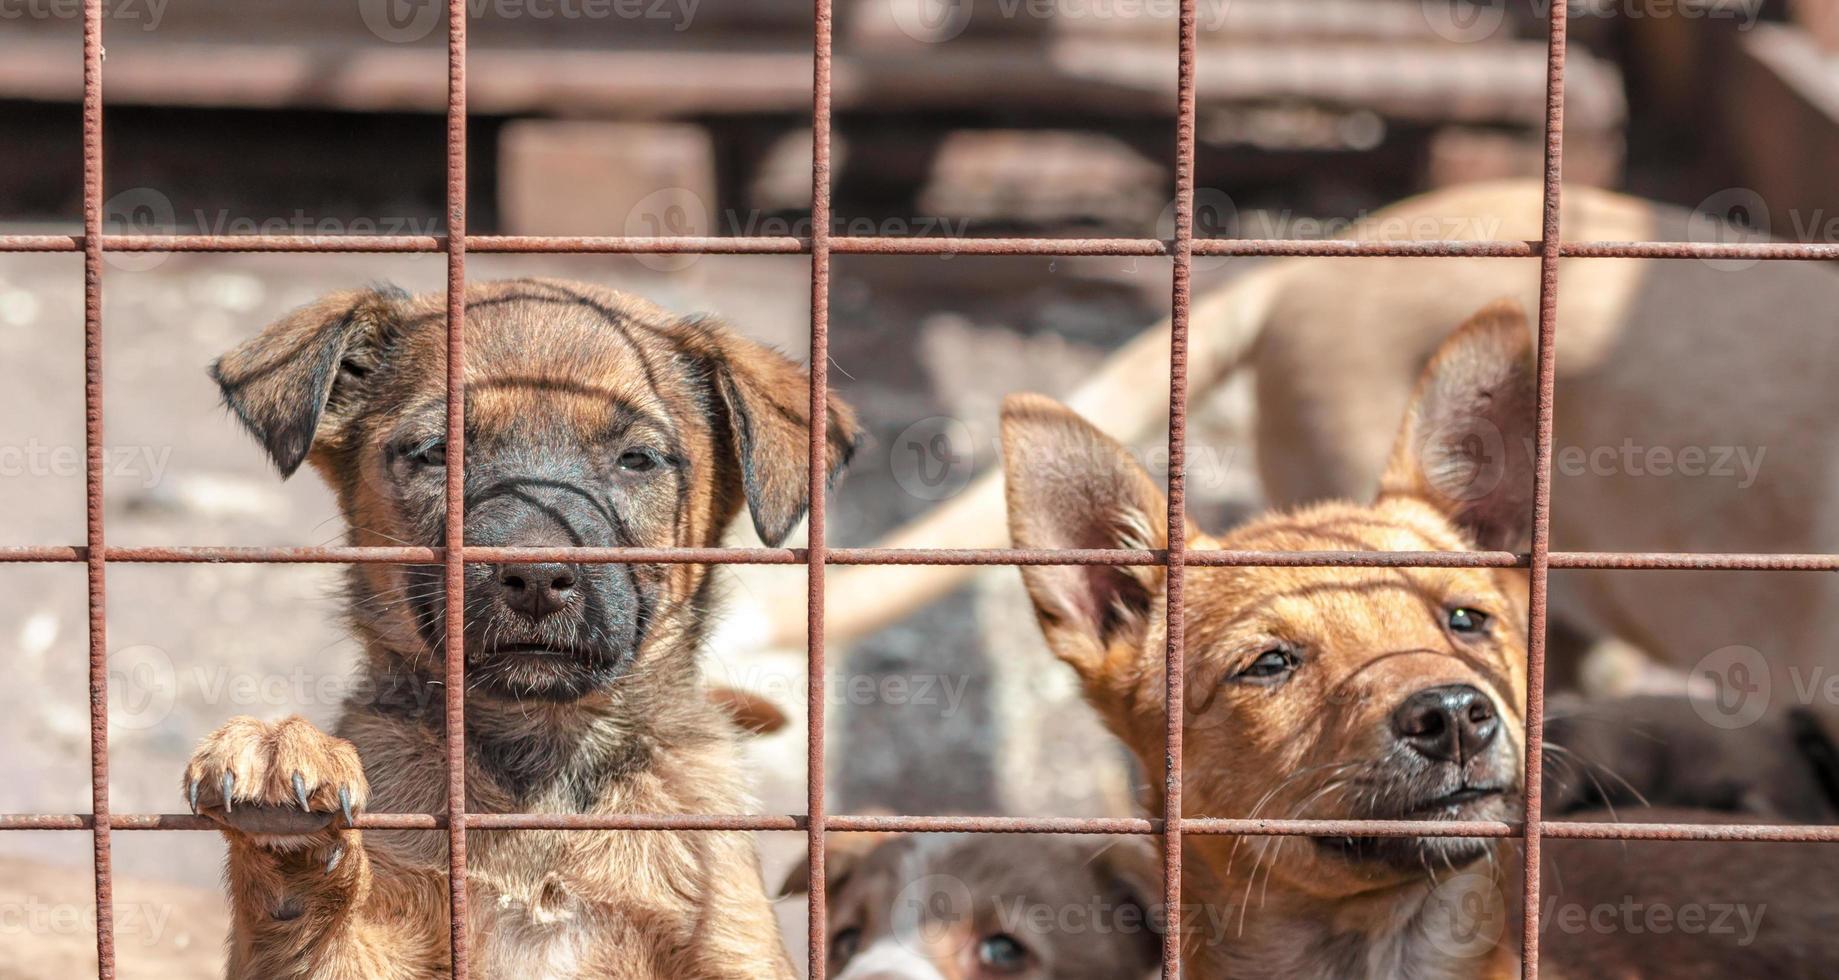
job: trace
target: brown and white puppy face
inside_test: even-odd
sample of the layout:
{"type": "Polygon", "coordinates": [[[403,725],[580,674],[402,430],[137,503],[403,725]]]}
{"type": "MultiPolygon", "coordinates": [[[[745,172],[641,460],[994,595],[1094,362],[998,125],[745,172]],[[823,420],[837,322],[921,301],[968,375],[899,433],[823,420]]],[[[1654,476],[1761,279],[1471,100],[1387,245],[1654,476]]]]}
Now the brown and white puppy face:
{"type": "MultiPolygon", "coordinates": [[[[1125,980],[1148,977],[1160,963],[1161,935],[1153,914],[1160,896],[1159,857],[1147,840],[974,834],[883,835],[838,834],[827,847],[828,975],[839,980],[1125,980]]],[[[803,892],[807,878],[802,864],[794,868],[783,889],[787,893],[803,892]]]]}
{"type": "MultiPolygon", "coordinates": [[[[698,547],[715,544],[745,498],[761,538],[776,545],[801,518],[807,505],[807,375],[789,359],[708,319],[675,317],[641,300],[599,287],[558,281],[522,280],[468,286],[465,325],[465,541],[478,546],[698,547]]],[[[332,295],[281,320],[221,358],[212,369],[228,404],[266,448],[285,477],[308,459],[337,494],[358,546],[439,545],[444,542],[446,298],[372,289],[332,295]]],[[[523,563],[467,566],[466,651],[474,690],[486,696],[572,701],[612,683],[650,648],[687,649],[699,626],[708,576],[701,566],[523,563]]],[[[439,566],[369,565],[354,570],[356,625],[369,638],[417,663],[441,656],[444,602],[439,566]]],[[[828,416],[832,472],[845,460],[857,436],[849,409],[832,401],[828,416]]]]}
{"type": "MultiPolygon", "coordinates": [[[[1185,812],[1198,816],[1336,819],[1502,820],[1515,816],[1522,784],[1526,581],[1519,569],[1188,568],[1185,573],[1185,812]]],[[[1493,306],[1452,335],[1424,373],[1374,504],[1331,504],[1259,520],[1221,538],[1192,534],[1189,550],[1352,551],[1445,551],[1518,547],[1530,531],[1530,473],[1518,450],[1533,424],[1534,380],[1529,327],[1517,309],[1493,306]]],[[[1121,447],[1054,402],[1023,395],[1005,406],[1004,441],[1011,529],[1017,546],[1033,548],[1162,548],[1166,537],[1166,502],[1154,483],[1121,447]]],[[[1080,673],[1088,698],[1152,773],[1163,766],[1166,607],[1162,568],[1024,567],[1023,575],[1050,647],[1080,673]]],[[[1270,873],[1297,891],[1329,898],[1422,874],[1425,867],[1461,866],[1486,854],[1486,841],[1447,839],[1341,839],[1285,849],[1270,873]]]]}

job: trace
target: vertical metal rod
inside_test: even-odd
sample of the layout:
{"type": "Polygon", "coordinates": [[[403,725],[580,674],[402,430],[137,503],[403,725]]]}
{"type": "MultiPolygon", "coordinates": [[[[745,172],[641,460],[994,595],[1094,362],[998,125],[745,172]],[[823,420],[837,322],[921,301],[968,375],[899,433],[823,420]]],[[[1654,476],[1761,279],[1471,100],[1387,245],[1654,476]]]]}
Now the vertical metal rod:
{"type": "Polygon", "coordinates": [[[1562,150],[1564,98],[1564,71],[1567,36],[1567,0],[1552,0],[1548,56],[1547,105],[1539,319],[1538,324],[1536,450],[1534,477],[1534,506],[1530,562],[1528,672],[1526,726],[1524,852],[1522,968],[1525,978],[1538,976],[1542,825],[1542,768],[1545,660],[1547,647],[1549,558],[1555,387],[1555,341],[1561,237],[1562,150]]]}
{"type": "Polygon", "coordinates": [[[445,725],[447,741],[447,789],[451,952],[453,977],[462,980],[469,975],[467,924],[468,919],[464,708],[465,693],[464,590],[464,354],[467,106],[466,101],[466,0],[449,0],[448,102],[446,144],[447,191],[447,464],[445,494],[445,553],[443,561],[445,609],[445,725]]]}
{"type": "Polygon", "coordinates": [[[826,778],[825,634],[824,630],[828,398],[827,394],[829,286],[831,222],[831,92],[832,0],[814,0],[812,188],[808,477],[808,729],[807,733],[808,857],[808,977],[819,980],[826,974],[827,944],[825,880],[826,778]]]}
{"type": "Polygon", "coordinates": [[[1173,980],[1181,974],[1182,845],[1183,767],[1185,704],[1184,648],[1185,640],[1185,458],[1189,306],[1191,290],[1192,224],[1195,191],[1196,43],[1196,0],[1181,0],[1179,21],[1172,288],[1168,453],[1167,582],[1168,623],[1165,656],[1166,707],[1165,842],[1165,921],[1163,977],[1173,980]]]}
{"type": "Polygon", "coordinates": [[[84,351],[86,542],[91,772],[98,978],[110,980],[115,976],[108,753],[108,696],[103,476],[104,432],[103,420],[102,321],[103,126],[101,81],[103,8],[101,0],[85,0],[83,11],[83,97],[84,351]]]}

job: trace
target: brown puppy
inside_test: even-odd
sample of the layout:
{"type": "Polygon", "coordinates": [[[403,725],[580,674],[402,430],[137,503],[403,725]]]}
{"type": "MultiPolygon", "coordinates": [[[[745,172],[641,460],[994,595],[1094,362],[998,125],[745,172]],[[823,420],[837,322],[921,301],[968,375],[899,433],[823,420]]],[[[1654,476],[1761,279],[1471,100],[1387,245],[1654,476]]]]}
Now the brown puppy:
{"type": "MultiPolygon", "coordinates": [[[[1161,892],[1160,860],[1144,839],[972,834],[837,834],[827,843],[828,975],[835,980],[1143,980],[1158,969],[1161,952],[1160,921],[1155,914],[1161,892]]],[[[802,893],[808,884],[803,864],[796,865],[781,888],[786,895],[802,893]]]]}
{"type": "MultiPolygon", "coordinates": [[[[762,540],[779,543],[806,508],[806,372],[783,356],[706,319],[682,318],[605,288],[554,281],[473,284],[466,293],[466,542],[477,546],[715,546],[745,500],[762,540]]],[[[441,568],[364,563],[349,572],[350,625],[365,645],[363,694],[347,701],[334,738],[296,717],[273,725],[240,717],[205,740],[183,778],[188,801],[225,825],[233,912],[231,977],[436,977],[449,968],[445,835],[418,831],[356,831],[347,824],[356,811],[443,812],[445,782],[441,568]]],[[[703,693],[696,655],[712,593],[706,567],[536,564],[467,567],[467,807],[470,812],[741,813],[748,804],[732,760],[735,727],[703,693]]],[[[478,977],[790,977],[748,834],[479,831],[468,835],[472,974],[478,977]]],[[[224,356],[213,369],[227,402],[287,475],[308,460],[337,493],[354,545],[438,545],[443,541],[445,298],[367,289],[334,295],[297,311],[224,356]]],[[[846,460],[857,434],[851,412],[833,401],[828,414],[832,471],[846,460]]]]}
{"type": "MultiPolygon", "coordinates": [[[[1186,771],[1183,810],[1186,816],[1511,821],[1519,812],[1523,761],[1526,575],[1518,569],[1195,568],[1186,571],[1186,771]]],[[[1183,916],[1184,964],[1194,977],[1505,976],[1513,964],[1504,946],[1454,956],[1430,938],[1432,869],[1491,868],[1492,841],[1445,838],[1328,839],[1187,837],[1182,887],[1204,914],[1183,916]]],[[[1328,504],[1252,522],[1221,539],[1190,532],[1189,549],[1451,551],[1516,545],[1529,531],[1528,500],[1518,473],[1489,473],[1461,435],[1480,421],[1512,434],[1533,425],[1531,330],[1514,307],[1497,305],[1454,333],[1426,370],[1373,504],[1328,504]]],[[[1166,500],[1143,469],[1122,447],[1054,401],[1019,395],[1004,404],[1003,437],[1011,530],[1016,546],[1031,548],[1160,548],[1166,546],[1166,500]]],[[[1160,771],[1164,754],[1165,570],[1157,567],[1035,566],[1021,570],[1049,647],[1079,673],[1087,698],[1150,772],[1160,771]]]]}
{"type": "MultiPolygon", "coordinates": [[[[1522,804],[1526,573],[1513,569],[1191,568],[1186,571],[1185,816],[1517,821],[1522,804]]],[[[1184,840],[1183,965],[1191,977],[1502,977],[1516,974],[1518,863],[1510,840],[1194,837],[1184,840]]],[[[1814,845],[1547,840],[1542,975],[1584,977],[1832,976],[1839,948],[1822,916],[1839,880],[1839,847],[1814,845]]],[[[1446,340],[1421,377],[1372,505],[1329,503],[1257,520],[1220,539],[1190,531],[1188,549],[1418,551],[1522,548],[1529,529],[1530,476],[1512,453],[1491,466],[1477,428],[1519,440],[1532,428],[1531,327],[1512,305],[1492,306],[1446,340]]],[[[1160,548],[1166,544],[1166,499],[1127,451],[1062,406],[1034,395],[1005,403],[1004,448],[1011,530],[1017,546],[1036,548],[1160,548]]],[[[1086,697],[1150,773],[1160,770],[1165,749],[1164,652],[1168,615],[1161,567],[1033,566],[1022,571],[1048,645],[1080,675],[1086,697]]],[[[1755,816],[1680,809],[1620,813],[1628,821],[1745,823],[1755,816]]],[[[1570,799],[1560,787],[1555,805],[1608,802],[1570,799]]]]}

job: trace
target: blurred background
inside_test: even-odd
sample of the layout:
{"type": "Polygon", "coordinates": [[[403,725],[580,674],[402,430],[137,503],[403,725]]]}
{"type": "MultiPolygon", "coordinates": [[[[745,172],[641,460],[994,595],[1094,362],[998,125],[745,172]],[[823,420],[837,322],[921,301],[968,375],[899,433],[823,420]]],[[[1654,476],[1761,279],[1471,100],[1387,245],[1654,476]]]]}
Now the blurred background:
{"type": "MultiPolygon", "coordinates": [[[[836,0],[834,232],[847,235],[1165,237],[1172,233],[1176,0],[836,0]]],[[[811,9],[803,0],[470,0],[469,231],[537,235],[794,235],[809,234],[811,9]]],[[[436,235],[444,213],[445,5],[434,0],[107,0],[105,219],[110,233],[436,235]]],[[[1200,0],[1197,237],[1330,237],[1364,214],[1412,193],[1473,181],[1538,175],[1543,157],[1545,0],[1200,0]]],[[[1170,264],[1160,258],[835,257],[829,381],[862,412],[872,439],[832,502],[831,544],[863,546],[952,496],[995,462],[996,405],[1011,390],[1063,393],[1169,309],[1170,264]]],[[[1829,0],[1572,0],[1565,137],[1566,178],[1692,208],[1790,240],[1832,241],[1839,212],[1839,17],[1829,0]]],[[[221,408],[203,368],[239,340],[320,293],[378,280],[434,292],[445,283],[440,255],[108,255],[104,283],[110,544],[334,544],[343,532],[329,495],[306,474],[284,484],[221,408]]],[[[831,653],[832,811],[1094,815],[1127,813],[1133,774],[1039,642],[1012,569],[988,569],[932,607],[831,653]]],[[[338,622],[336,567],[174,565],[109,570],[112,802],[118,812],[176,811],[178,774],[196,739],[234,713],[334,719],[355,655],[338,622]]],[[[0,255],[0,543],[67,544],[83,540],[81,256],[0,255]]],[[[0,812],[88,811],[84,580],[79,566],[0,566],[0,645],[10,682],[0,687],[0,812]]],[[[73,0],[0,0],[0,235],[81,231],[81,5],[73,0]]],[[[478,256],[468,259],[470,276],[556,275],[609,283],[681,311],[711,311],[799,356],[808,351],[808,260],[800,256],[478,256]]],[[[118,943],[122,976],[205,977],[221,967],[220,843],[213,834],[116,834],[118,943]]],[[[70,977],[94,966],[87,835],[0,834],[0,977],[70,977]]],[[[801,723],[806,686],[800,649],[747,642],[777,602],[802,601],[803,569],[728,570],[734,608],[710,656],[713,674],[772,695],[801,723]]],[[[1191,436],[1208,470],[1190,475],[1194,521],[1218,529],[1260,508],[1244,378],[1196,398],[1191,436]]],[[[803,737],[792,730],[751,743],[764,813],[803,810],[803,737]]],[[[1205,257],[1196,260],[1196,295],[1258,263],[1205,257]]],[[[802,838],[762,836],[769,881],[802,856],[802,838]]],[[[798,963],[803,924],[786,930],[798,963]]]]}

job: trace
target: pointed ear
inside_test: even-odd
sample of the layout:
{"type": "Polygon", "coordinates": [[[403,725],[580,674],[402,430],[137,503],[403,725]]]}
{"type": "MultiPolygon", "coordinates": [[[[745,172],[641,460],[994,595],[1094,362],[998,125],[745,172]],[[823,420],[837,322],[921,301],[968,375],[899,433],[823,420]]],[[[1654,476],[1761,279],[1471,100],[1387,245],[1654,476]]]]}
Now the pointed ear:
{"type": "MultiPolygon", "coordinates": [[[[682,322],[687,347],[706,362],[739,468],[743,491],[759,538],[770,547],[781,544],[805,514],[810,500],[808,473],[809,374],[780,352],[738,334],[712,318],[698,317],[682,322]]],[[[852,456],[861,436],[853,410],[832,394],[827,400],[826,473],[832,480],[852,456]]]]}
{"type": "Polygon", "coordinates": [[[292,312],[219,358],[209,369],[227,405],[262,444],[284,478],[293,474],[316,444],[335,440],[357,403],[352,396],[375,366],[380,337],[398,321],[406,295],[394,290],[370,289],[334,293],[292,312]]]}
{"type": "Polygon", "coordinates": [[[1381,481],[1380,495],[1414,496],[1429,502],[1470,535],[1483,550],[1519,550],[1531,538],[1533,459],[1529,449],[1536,425],[1536,372],[1531,325],[1517,304],[1504,299],[1482,310],[1446,339],[1429,363],[1419,381],[1381,481]]]}
{"type": "MultiPolygon", "coordinates": [[[[1013,395],[1005,400],[1002,413],[1002,443],[1010,533],[1015,547],[1030,549],[1158,549],[1166,546],[1167,506],[1163,492],[1123,447],[1062,405],[1040,395],[1013,395]]],[[[1086,677],[1101,669],[1106,648],[1121,637],[1141,637],[1165,572],[1159,567],[1029,565],[1020,569],[1050,648],[1086,677]]]]}

